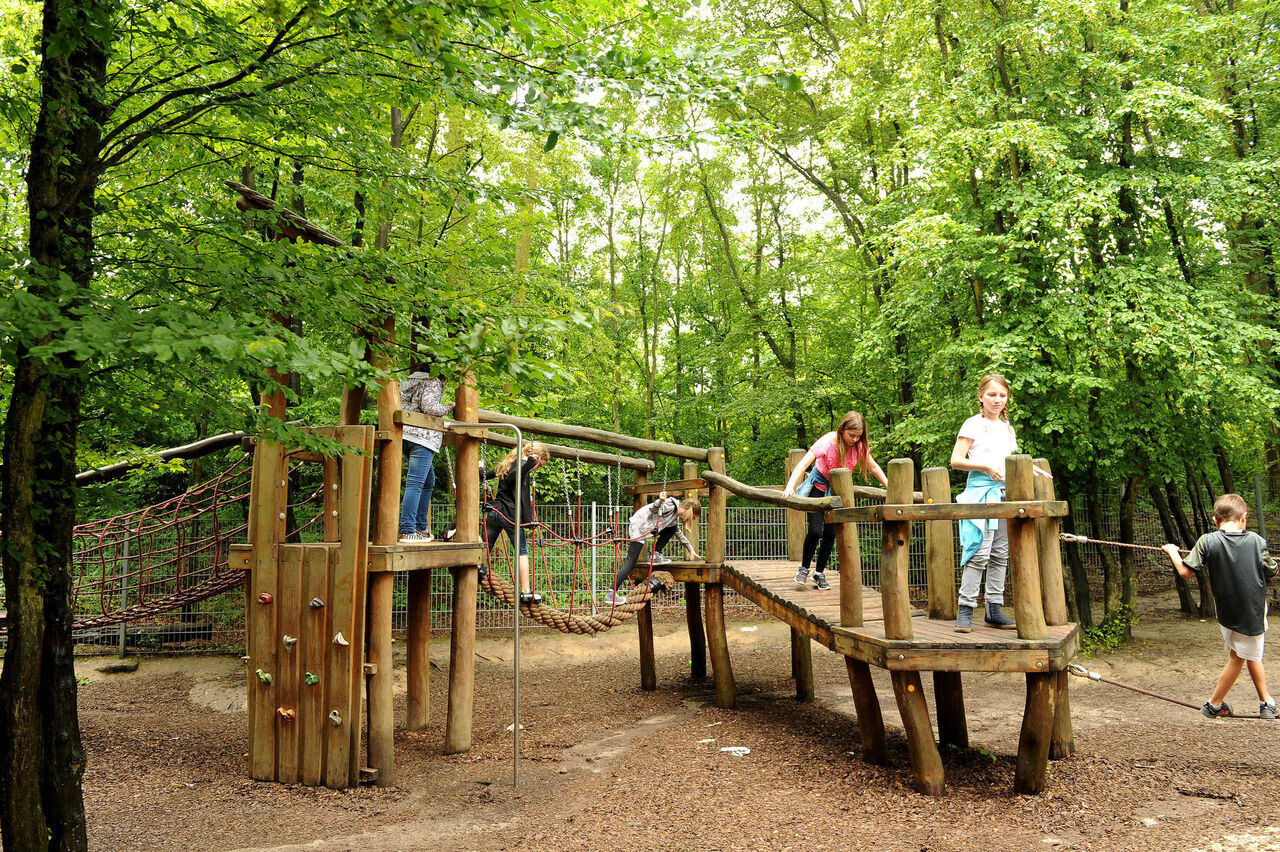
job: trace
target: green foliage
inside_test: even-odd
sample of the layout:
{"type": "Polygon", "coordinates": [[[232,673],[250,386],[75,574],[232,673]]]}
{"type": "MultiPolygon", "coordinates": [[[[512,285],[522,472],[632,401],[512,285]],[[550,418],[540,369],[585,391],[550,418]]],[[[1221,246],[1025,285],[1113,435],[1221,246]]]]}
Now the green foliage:
{"type": "Polygon", "coordinates": [[[1087,657],[1093,657],[1101,653],[1108,653],[1119,649],[1131,637],[1133,625],[1139,620],[1129,605],[1120,604],[1099,623],[1093,626],[1082,629],[1080,639],[1080,653],[1087,657]]]}

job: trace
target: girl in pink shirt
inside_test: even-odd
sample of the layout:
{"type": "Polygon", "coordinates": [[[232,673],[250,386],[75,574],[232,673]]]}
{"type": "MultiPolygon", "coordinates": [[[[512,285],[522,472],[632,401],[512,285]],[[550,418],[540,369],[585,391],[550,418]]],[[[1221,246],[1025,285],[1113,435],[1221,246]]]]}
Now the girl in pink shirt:
{"type": "MultiPolygon", "coordinates": [[[[828,475],[830,470],[842,467],[860,472],[864,477],[873,477],[887,488],[887,478],[881,468],[870,455],[863,416],[855,411],[849,411],[842,417],[836,430],[823,435],[809,450],[794,470],[784,490],[784,496],[824,497],[829,495],[830,486],[828,475]],[[812,463],[813,468],[805,478],[805,473],[812,463]],[[803,476],[805,481],[797,487],[803,476]]],[[[825,523],[823,511],[807,512],[807,531],[803,546],[801,567],[794,580],[798,585],[806,585],[813,556],[817,551],[817,565],[813,578],[818,589],[827,590],[830,586],[825,577],[825,570],[835,538],[835,528],[825,523]]]]}

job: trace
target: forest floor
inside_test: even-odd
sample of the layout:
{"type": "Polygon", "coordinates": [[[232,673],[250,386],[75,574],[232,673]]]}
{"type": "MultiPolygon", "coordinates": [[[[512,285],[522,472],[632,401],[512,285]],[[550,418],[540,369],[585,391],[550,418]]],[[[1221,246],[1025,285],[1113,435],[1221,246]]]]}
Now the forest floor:
{"type": "MultiPolygon", "coordinates": [[[[890,735],[891,765],[877,768],[859,760],[859,732],[841,658],[815,645],[816,702],[794,701],[787,628],[770,620],[733,621],[728,631],[740,705],[733,711],[715,709],[709,683],[690,684],[684,619],[657,624],[658,691],[640,691],[634,626],[589,639],[528,631],[522,635],[522,784],[512,787],[510,640],[482,640],[478,646],[473,749],[464,755],[441,756],[447,673],[433,665],[431,726],[421,733],[397,732],[398,787],[334,791],[251,781],[245,771],[244,674],[237,657],[147,658],[134,674],[101,674],[102,659],[81,660],[80,714],[89,760],[85,791],[92,850],[361,850],[598,850],[616,847],[658,850],[993,850],[1064,849],[1155,850],[1280,850],[1280,722],[1204,719],[1197,712],[1100,683],[1070,679],[1077,754],[1050,765],[1046,793],[1035,797],[1013,795],[1014,758],[1025,690],[1022,675],[964,675],[971,749],[943,753],[948,795],[935,799],[913,793],[898,713],[886,673],[872,670],[890,735]],[[733,745],[751,749],[741,758],[720,750],[733,745]]],[[[1106,676],[1195,703],[1203,702],[1224,659],[1218,626],[1178,615],[1176,597],[1161,594],[1143,598],[1135,639],[1120,652],[1081,662],[1106,676]]],[[[1257,703],[1246,676],[1228,697],[1239,712],[1256,713],[1257,703]]],[[[447,644],[436,644],[432,658],[448,663],[447,644]]],[[[397,719],[404,715],[403,682],[399,684],[397,719]]]]}

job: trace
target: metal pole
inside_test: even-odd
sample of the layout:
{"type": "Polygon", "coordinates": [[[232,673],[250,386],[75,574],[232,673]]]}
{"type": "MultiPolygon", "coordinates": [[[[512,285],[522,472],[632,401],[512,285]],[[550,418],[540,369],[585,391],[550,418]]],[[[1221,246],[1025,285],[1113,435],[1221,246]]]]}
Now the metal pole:
{"type": "Polygon", "coordinates": [[[1258,533],[1263,539],[1267,538],[1265,510],[1265,504],[1263,498],[1262,481],[1262,477],[1260,473],[1255,473],[1253,479],[1256,517],[1258,526],[1258,533]]]}
{"type": "Polygon", "coordinates": [[[596,540],[597,530],[597,503],[592,500],[591,509],[591,540],[593,544],[591,548],[591,603],[593,616],[597,614],[596,605],[597,577],[597,550],[594,544],[596,540]]]}
{"type": "Polygon", "coordinates": [[[520,625],[519,596],[521,591],[519,580],[519,549],[521,517],[521,477],[523,461],[523,438],[521,429],[513,424],[499,423],[469,423],[450,421],[450,425],[469,426],[479,426],[489,429],[511,429],[515,434],[517,441],[516,447],[515,480],[514,532],[511,544],[514,551],[516,598],[513,608],[513,626],[514,648],[513,658],[514,676],[513,711],[513,786],[519,785],[520,746],[520,650],[519,631],[520,625]]]}
{"type": "MultiPolygon", "coordinates": [[[[121,595],[121,611],[127,607],[128,578],[129,569],[130,547],[130,539],[126,537],[123,542],[121,563],[122,569],[120,581],[121,595]]],[[[127,623],[122,621],[119,627],[118,640],[118,658],[126,658],[127,623]]]]}

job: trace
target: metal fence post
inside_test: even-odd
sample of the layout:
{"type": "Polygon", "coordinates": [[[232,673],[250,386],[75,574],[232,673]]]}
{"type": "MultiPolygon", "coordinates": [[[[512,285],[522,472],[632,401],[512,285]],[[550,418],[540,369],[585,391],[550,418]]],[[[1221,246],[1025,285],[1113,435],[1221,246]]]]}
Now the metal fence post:
{"type": "MultiPolygon", "coordinates": [[[[590,596],[591,600],[592,614],[596,615],[597,569],[597,547],[591,547],[591,585],[590,596]]],[[[596,542],[597,526],[597,503],[592,500],[591,507],[591,541],[596,542]]]]}
{"type": "MultiPolygon", "coordinates": [[[[119,609],[124,610],[127,606],[128,581],[130,550],[129,539],[125,538],[123,543],[121,563],[122,567],[120,582],[121,605],[119,609]]],[[[122,621],[119,627],[118,640],[118,658],[126,658],[127,622],[122,621]]]]}

